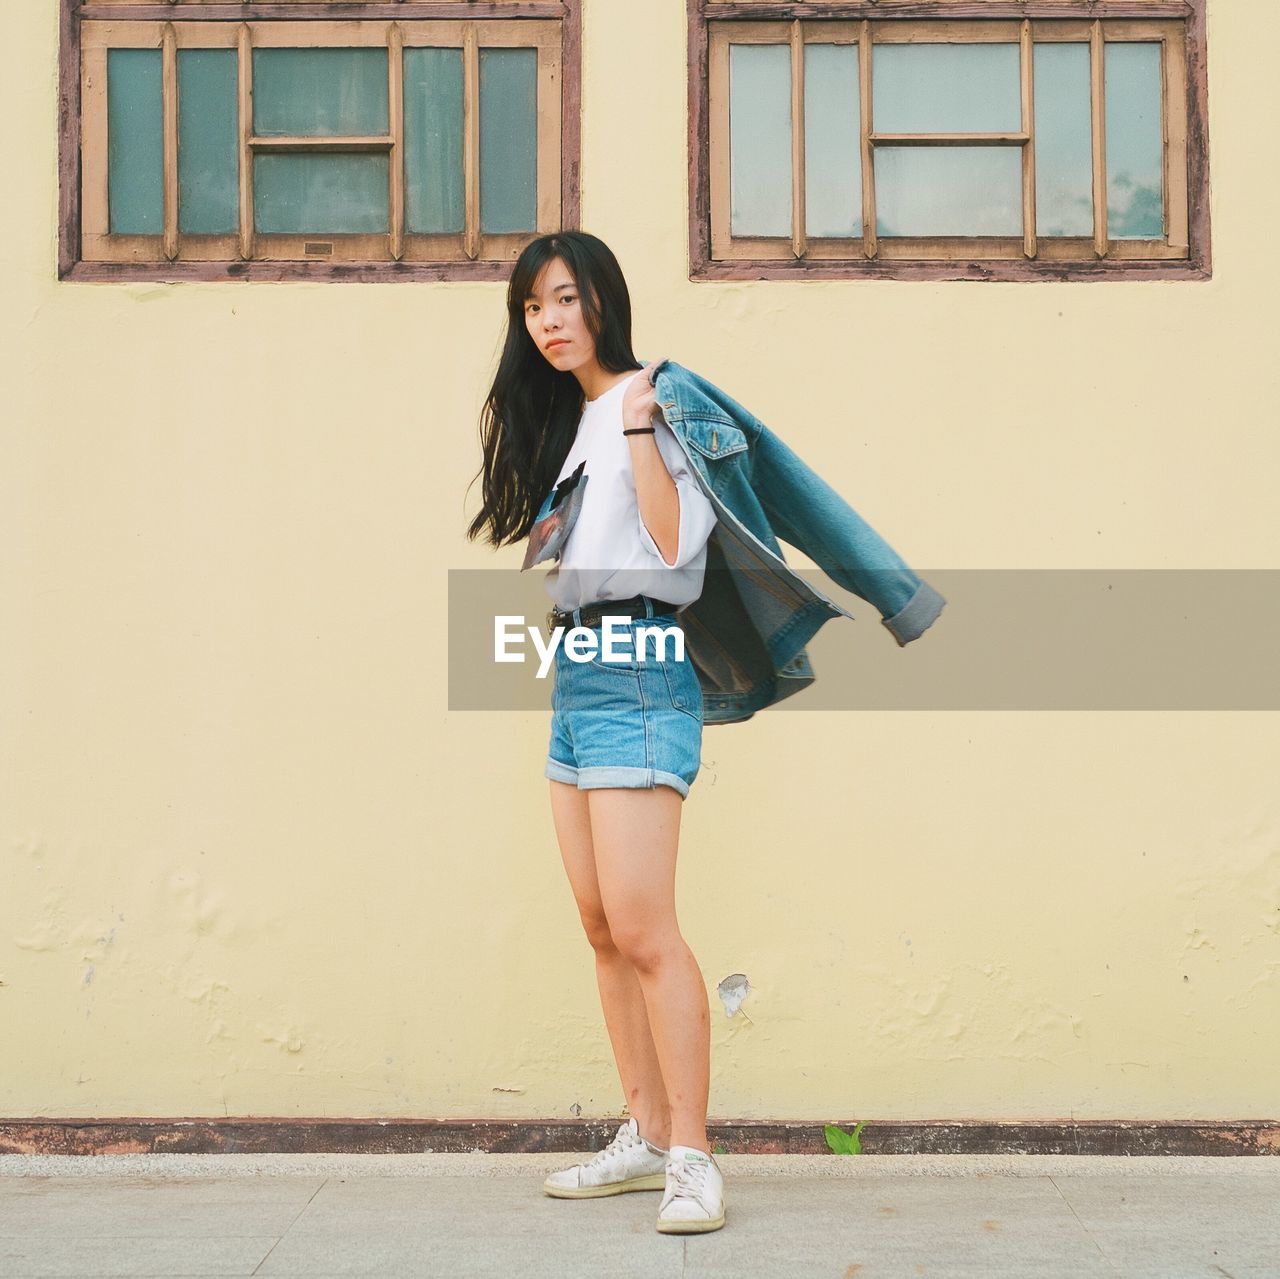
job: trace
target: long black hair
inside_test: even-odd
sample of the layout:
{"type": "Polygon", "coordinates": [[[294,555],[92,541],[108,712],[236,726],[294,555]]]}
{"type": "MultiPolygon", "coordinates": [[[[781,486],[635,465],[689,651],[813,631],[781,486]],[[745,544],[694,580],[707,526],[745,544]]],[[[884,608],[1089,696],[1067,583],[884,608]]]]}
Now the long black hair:
{"type": "Polygon", "coordinates": [[[483,477],[483,506],[466,531],[470,541],[484,533],[495,548],[525,538],[572,445],[586,398],[574,373],[555,369],[530,337],[524,318],[524,303],[540,271],[555,258],[563,260],[573,278],[587,328],[594,338],[597,361],[604,370],[619,372],[642,368],[631,347],[631,304],[624,276],[613,252],[598,237],[579,230],[562,230],[535,238],[523,249],[514,266],[507,291],[507,330],[498,369],[481,412],[480,425],[483,465],[475,478],[483,477]]]}

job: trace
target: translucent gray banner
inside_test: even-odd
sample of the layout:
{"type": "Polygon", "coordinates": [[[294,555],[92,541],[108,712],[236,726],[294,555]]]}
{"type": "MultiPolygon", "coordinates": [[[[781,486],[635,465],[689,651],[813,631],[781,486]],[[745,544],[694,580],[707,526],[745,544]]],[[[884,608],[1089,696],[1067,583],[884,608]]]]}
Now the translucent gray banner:
{"type": "MultiPolygon", "coordinates": [[[[948,602],[929,630],[900,648],[873,606],[837,587],[821,571],[796,571],[814,591],[855,615],[828,620],[805,645],[816,682],[769,708],[774,713],[819,710],[1273,710],[1280,709],[1280,570],[917,570],[948,602]]],[[[549,600],[541,571],[449,570],[449,710],[549,710],[554,664],[538,679],[541,657],[525,627],[537,628],[546,644],[549,600]],[[520,619],[506,623],[509,653],[524,652],[524,661],[495,661],[496,618],[520,619]]]]}

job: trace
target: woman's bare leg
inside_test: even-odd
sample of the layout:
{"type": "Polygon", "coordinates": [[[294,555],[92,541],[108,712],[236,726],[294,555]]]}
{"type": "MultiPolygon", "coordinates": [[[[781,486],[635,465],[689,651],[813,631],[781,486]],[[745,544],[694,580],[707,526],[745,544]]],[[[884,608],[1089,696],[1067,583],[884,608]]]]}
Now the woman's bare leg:
{"type": "Polygon", "coordinates": [[[606,788],[587,791],[599,892],[615,948],[630,960],[639,981],[671,1111],[671,1142],[709,1151],[706,1128],[709,1087],[710,1021],[709,1004],[703,976],[678,927],[675,908],[675,867],[683,800],[675,789],[662,785],[651,788],[606,788]]]}
{"type": "Polygon", "coordinates": [[[595,952],[597,982],[606,1023],[629,1112],[635,1117],[641,1136],[664,1149],[670,1145],[671,1115],[642,990],[632,962],[616,948],[601,901],[586,792],[566,783],[550,780],[553,818],[563,860],[589,943],[595,952]]]}

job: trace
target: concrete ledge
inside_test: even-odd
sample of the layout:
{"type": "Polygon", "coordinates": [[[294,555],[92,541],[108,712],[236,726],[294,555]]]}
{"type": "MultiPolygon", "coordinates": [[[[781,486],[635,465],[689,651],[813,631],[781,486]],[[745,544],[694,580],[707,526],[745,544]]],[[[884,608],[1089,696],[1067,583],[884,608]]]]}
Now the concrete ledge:
{"type": "MultiPolygon", "coordinates": [[[[454,1154],[479,1151],[503,1154],[599,1150],[612,1139],[619,1117],[570,1121],[347,1118],[54,1118],[0,1119],[0,1155],[219,1154],[454,1154]]],[[[880,1121],[868,1119],[859,1137],[865,1155],[1280,1155],[1280,1120],[952,1120],[880,1121]]],[[[810,1121],[712,1122],[708,1124],[709,1141],[729,1153],[833,1156],[826,1145],[823,1124],[810,1121]]],[[[850,1132],[857,1120],[832,1120],[850,1132]]]]}
{"type": "MultiPolygon", "coordinates": [[[[35,1177],[153,1177],[157,1178],[320,1177],[531,1179],[538,1181],[548,1172],[573,1161],[564,1152],[499,1154],[476,1152],[459,1154],[351,1155],[347,1154],[205,1155],[151,1154],[83,1156],[0,1156],[0,1178],[35,1177]]],[[[718,1154],[717,1159],[727,1176],[781,1178],[981,1177],[1204,1176],[1280,1178],[1280,1162],[1263,1159],[1225,1159],[1215,1156],[937,1155],[898,1155],[822,1156],[718,1154]]]]}

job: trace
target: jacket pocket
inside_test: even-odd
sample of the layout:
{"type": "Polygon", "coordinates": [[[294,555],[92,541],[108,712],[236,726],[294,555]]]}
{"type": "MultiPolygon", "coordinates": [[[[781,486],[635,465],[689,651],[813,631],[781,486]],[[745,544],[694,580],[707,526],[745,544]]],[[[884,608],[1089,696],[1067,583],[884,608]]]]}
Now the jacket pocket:
{"type": "Polygon", "coordinates": [[[748,441],[743,431],[726,420],[716,419],[685,418],[683,422],[688,443],[709,460],[718,460],[748,450],[748,441]]]}

